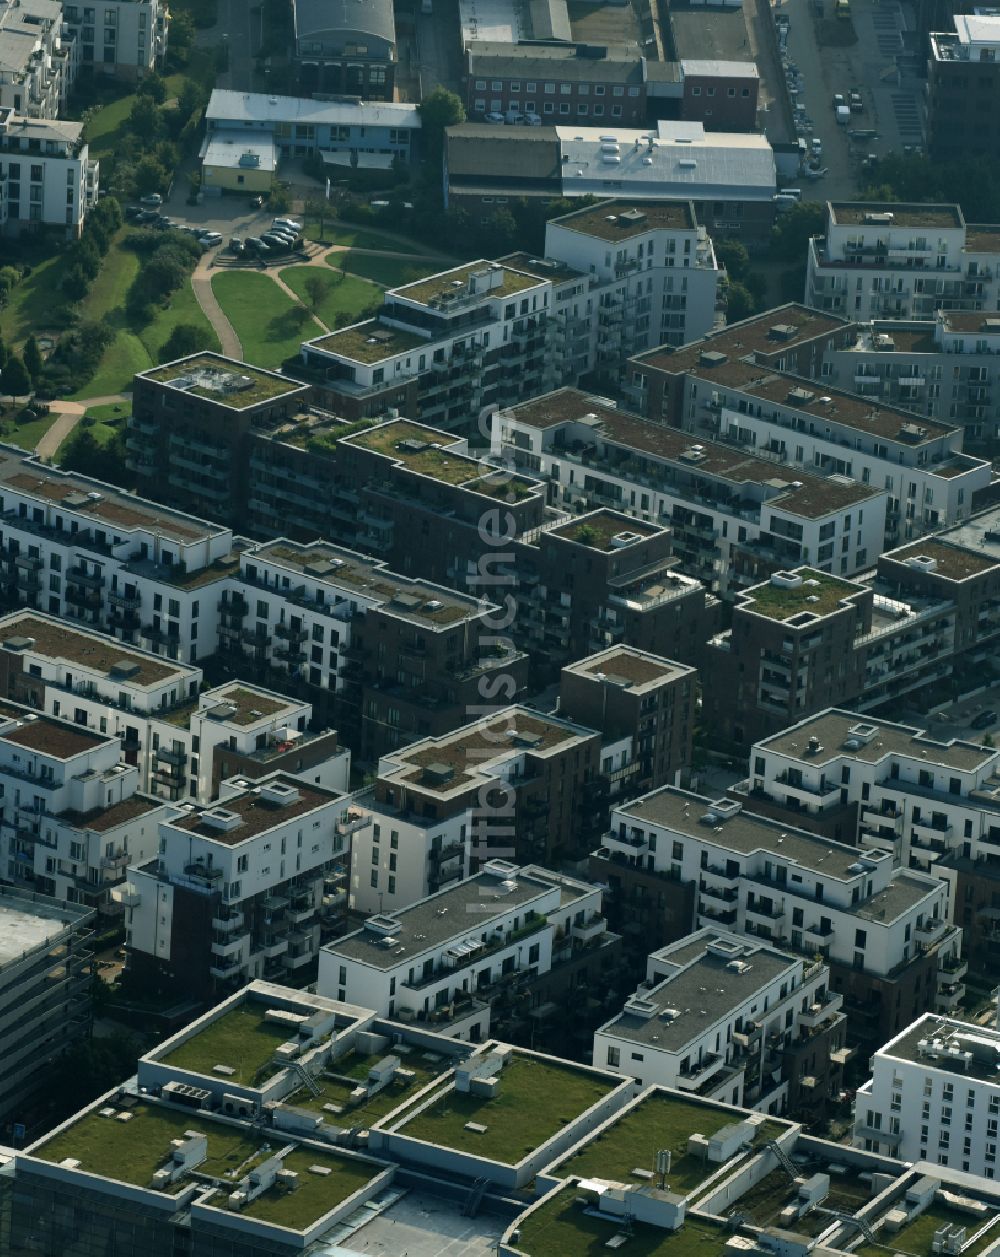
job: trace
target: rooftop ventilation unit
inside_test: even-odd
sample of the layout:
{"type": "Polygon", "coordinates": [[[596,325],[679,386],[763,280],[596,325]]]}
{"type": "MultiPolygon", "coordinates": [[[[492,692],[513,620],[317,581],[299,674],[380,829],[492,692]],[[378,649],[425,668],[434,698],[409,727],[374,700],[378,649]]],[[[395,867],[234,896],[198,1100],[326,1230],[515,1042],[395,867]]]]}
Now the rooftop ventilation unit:
{"type": "Polygon", "coordinates": [[[286,806],[298,802],[301,796],[299,789],[283,782],[272,782],[270,783],[262,783],[259,788],[259,796],[262,801],[281,806],[286,806]]]}
{"type": "Polygon", "coordinates": [[[224,832],[232,831],[241,824],[242,819],[238,813],[222,807],[216,807],[203,812],[200,818],[203,823],[211,828],[224,832]]]}
{"type": "Polygon", "coordinates": [[[376,936],[381,939],[392,939],[400,933],[402,925],[398,919],[388,914],[381,913],[373,915],[366,920],[363,927],[365,931],[376,936]]]}
{"type": "Polygon", "coordinates": [[[726,354],[718,351],[710,350],[702,350],[699,355],[699,365],[711,368],[723,365],[727,362],[728,358],[726,354]]]}

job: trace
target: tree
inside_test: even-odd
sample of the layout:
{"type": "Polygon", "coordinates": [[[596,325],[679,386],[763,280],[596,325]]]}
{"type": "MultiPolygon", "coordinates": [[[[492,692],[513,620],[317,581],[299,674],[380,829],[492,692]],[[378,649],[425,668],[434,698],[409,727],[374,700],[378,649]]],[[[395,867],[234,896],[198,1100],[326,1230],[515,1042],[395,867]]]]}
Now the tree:
{"type": "Polygon", "coordinates": [[[60,285],[63,294],[71,301],[80,301],[86,296],[89,286],[87,276],[80,265],[76,264],[70,267],[62,278],[60,285]]]}
{"type": "Polygon", "coordinates": [[[155,157],[148,155],[142,158],[135,167],[134,186],[136,194],[141,196],[156,191],[162,191],[167,186],[169,179],[169,174],[166,168],[155,157]]]}
{"type": "Polygon", "coordinates": [[[307,295],[309,309],[315,313],[318,309],[327,293],[327,280],[325,275],[315,270],[315,272],[306,274],[303,285],[307,295]]]}
{"type": "Polygon", "coordinates": [[[779,261],[805,264],[809,238],[823,233],[826,225],[826,208],[822,202],[799,202],[787,211],[779,215],[772,231],[772,256],[779,261]]]}
{"type": "Polygon", "coordinates": [[[210,346],[211,336],[207,329],[197,325],[188,323],[180,323],[173,330],[161,348],[158,355],[159,362],[169,362],[202,351],[210,346]]]}
{"type": "Polygon", "coordinates": [[[186,60],[194,41],[195,33],[195,27],[190,14],[182,9],[170,13],[169,49],[171,57],[182,63],[186,60]]]}
{"type": "Polygon", "coordinates": [[[316,219],[318,226],[318,233],[321,239],[324,233],[325,219],[330,211],[330,205],[324,197],[316,197],[306,201],[304,212],[306,216],[316,219]]]}
{"type": "Polygon", "coordinates": [[[459,124],[465,120],[466,115],[460,96],[439,85],[425,97],[418,106],[421,122],[421,139],[427,157],[433,159],[440,157],[443,150],[445,128],[459,124]]]}
{"type": "Polygon", "coordinates": [[[731,239],[720,239],[714,242],[714,248],[717,259],[720,265],[724,266],[731,281],[741,282],[747,274],[750,264],[750,257],[745,245],[739,241],[731,239]]]}
{"type": "Polygon", "coordinates": [[[727,287],[727,323],[734,323],[751,316],[757,310],[751,293],[743,284],[730,282],[727,287]]]}
{"type": "Polygon", "coordinates": [[[4,394],[16,397],[28,395],[31,391],[31,380],[23,362],[17,355],[11,354],[0,376],[0,385],[4,394]]]}
{"type": "Polygon", "coordinates": [[[518,240],[517,223],[511,212],[505,208],[500,208],[483,222],[480,229],[480,236],[483,246],[483,251],[488,254],[501,254],[509,252],[514,248],[518,240]]]}
{"type": "Polygon", "coordinates": [[[162,105],[167,97],[167,87],[162,77],[157,72],[152,72],[143,79],[139,86],[138,91],[140,95],[149,96],[156,105],[162,105]]]}
{"type": "Polygon", "coordinates": [[[154,99],[149,95],[138,95],[133,105],[128,120],[128,126],[131,132],[148,145],[158,139],[163,129],[163,117],[154,99]]]}
{"type": "Polygon", "coordinates": [[[23,363],[32,381],[37,381],[42,373],[44,363],[35,337],[32,333],[25,343],[23,353],[23,363]]]}
{"type": "Polygon", "coordinates": [[[270,210],[277,213],[283,213],[287,211],[290,203],[288,193],[285,187],[277,180],[273,180],[268,197],[268,205],[270,210]]]}

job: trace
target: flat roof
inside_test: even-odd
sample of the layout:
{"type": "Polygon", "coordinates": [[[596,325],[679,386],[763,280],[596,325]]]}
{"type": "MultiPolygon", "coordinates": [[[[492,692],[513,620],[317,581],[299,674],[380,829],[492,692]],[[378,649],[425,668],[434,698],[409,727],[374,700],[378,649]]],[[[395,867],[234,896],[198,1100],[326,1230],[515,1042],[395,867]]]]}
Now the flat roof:
{"type": "Polygon", "coordinates": [[[795,968],[800,962],[794,957],[765,946],[747,945],[739,953],[725,958],[710,952],[707,939],[696,957],[687,961],[682,968],[642,994],[643,1000],[656,1006],[653,1016],[641,1017],[626,1007],[618,1015],[601,1026],[599,1032],[646,1045],[653,1051],[678,1052],[777,978],[795,968]],[[746,961],[745,967],[733,969],[730,962],[735,958],[746,961]],[[677,1014],[665,1017],[661,1014],[668,1010],[677,1014]]]}
{"type": "Polygon", "coordinates": [[[674,373],[689,371],[699,363],[700,354],[705,350],[724,353],[740,358],[759,353],[779,355],[816,338],[850,327],[852,322],[844,317],[819,311],[798,303],[788,303],[727,326],[691,344],[677,348],[662,346],[635,356],[632,361],[674,373]]]}
{"type": "Polygon", "coordinates": [[[682,58],[680,63],[684,77],[703,77],[750,78],[760,78],[756,63],[752,60],[742,59],[721,60],[717,59],[700,59],[682,58]]]}
{"type": "Polygon", "coordinates": [[[282,713],[290,713],[303,707],[301,702],[245,683],[233,682],[202,693],[199,700],[199,714],[214,715],[219,721],[239,726],[249,726],[282,713]]]}
{"type": "Polygon", "coordinates": [[[937,534],[934,540],[973,552],[1000,564],[1000,505],[994,505],[937,534]]]}
{"type": "Polygon", "coordinates": [[[68,810],[58,814],[60,822],[71,827],[102,833],[129,823],[149,813],[169,806],[166,800],[137,793],[108,807],[95,809],[87,813],[72,812],[68,810]]]}
{"type": "Polygon", "coordinates": [[[854,911],[860,919],[883,923],[894,921],[927,898],[933,890],[941,888],[945,883],[928,875],[923,876],[904,869],[896,872],[891,882],[882,890],[855,906],[854,911]]]}
{"type": "Polygon", "coordinates": [[[38,949],[51,945],[67,930],[92,916],[92,911],[79,906],[61,905],[55,900],[21,891],[11,887],[0,886],[0,969],[19,961],[38,949]]]}
{"type": "MultiPolygon", "coordinates": [[[[211,93],[205,115],[207,123],[235,122],[261,125],[287,123],[303,125],[322,125],[406,128],[417,129],[421,124],[419,109],[416,104],[368,100],[329,101],[282,95],[271,95],[216,88],[211,93]]],[[[386,0],[386,7],[391,11],[391,4],[386,0]]]]}
{"type": "Polygon", "coordinates": [[[611,553],[625,546],[627,537],[631,543],[637,538],[646,539],[665,533],[664,527],[657,525],[652,525],[615,511],[601,509],[587,514],[551,530],[550,535],[606,553],[611,553]]]}
{"type": "Polygon", "coordinates": [[[462,620],[479,618],[486,608],[476,599],[428,582],[411,580],[388,569],[382,561],[325,543],[302,544],[281,540],[262,545],[248,554],[345,592],[345,598],[353,594],[372,599],[382,612],[423,625],[429,629],[446,627],[462,620]]]}
{"type": "Polygon", "coordinates": [[[638,692],[642,692],[657,685],[695,673],[695,668],[630,646],[614,646],[606,650],[587,657],[563,668],[562,672],[587,676],[592,679],[638,692]]]}
{"type": "Polygon", "coordinates": [[[84,728],[68,722],[39,715],[24,716],[16,725],[9,728],[0,727],[0,740],[60,760],[68,760],[98,746],[117,743],[117,739],[89,732],[84,728]]]}
{"type": "Polygon", "coordinates": [[[919,1063],[923,1069],[936,1069],[960,1078],[969,1077],[998,1084],[997,1062],[1000,1058],[1000,1032],[993,1026],[967,1022],[927,1012],[878,1050],[876,1055],[919,1063]],[[938,1040],[953,1041],[956,1035],[969,1037],[977,1041],[978,1051],[972,1051],[967,1073],[963,1057],[951,1060],[945,1056],[934,1057],[921,1051],[918,1045],[924,1040],[938,1040]]]}
{"type": "MultiPolygon", "coordinates": [[[[102,526],[113,536],[116,529],[126,533],[135,530],[143,530],[186,544],[197,542],[230,531],[225,528],[137,497],[111,485],[44,466],[13,447],[0,447],[0,496],[5,488],[61,507],[74,514],[91,520],[95,528],[102,526]]],[[[5,511],[13,509],[0,497],[0,505],[5,511]]],[[[72,535],[67,527],[66,540],[72,543],[72,535]]],[[[24,522],[30,527],[30,519],[24,522]]]]}
{"type": "MultiPolygon", "coordinates": [[[[893,755],[907,756],[919,761],[967,772],[975,772],[1000,754],[997,750],[991,750],[960,740],[941,742],[931,739],[921,730],[915,727],[874,718],[839,709],[827,709],[757,743],[758,747],[814,765],[824,766],[846,757],[861,762],[875,764],[893,755]],[[849,740],[861,741],[853,732],[859,725],[875,730],[874,734],[856,748],[847,749],[844,744],[849,740]],[[811,750],[809,741],[815,737],[819,748],[811,750]]],[[[893,786],[905,791],[907,783],[893,780],[893,786]]]]}
{"type": "Polygon", "coordinates": [[[304,343],[309,347],[341,355],[348,359],[370,365],[409,351],[431,346],[431,340],[406,330],[381,323],[378,318],[373,318],[315,338],[304,343]]]}
{"type": "Polygon", "coordinates": [[[499,261],[519,271],[533,275],[540,279],[548,279],[554,283],[562,283],[576,279],[589,281],[589,276],[561,261],[520,251],[504,255],[499,261]]]}
{"type": "Polygon", "coordinates": [[[170,826],[193,833],[226,846],[234,846],[271,829],[278,827],[336,800],[339,796],[333,792],[309,785],[297,778],[279,773],[271,777],[258,780],[243,792],[169,821],[170,826]],[[272,802],[262,796],[259,789],[268,785],[286,786],[296,791],[299,797],[287,803],[272,802]],[[214,825],[206,819],[207,815],[220,812],[235,814],[240,820],[230,829],[214,825]]]}
{"type": "MultiPolygon", "coordinates": [[[[880,488],[855,482],[844,477],[818,476],[799,468],[755,458],[735,447],[697,437],[700,455],[695,463],[688,458],[696,437],[677,428],[650,423],[626,411],[610,407],[576,389],[567,387],[510,408],[511,418],[543,430],[570,422],[585,422],[605,442],[669,462],[696,482],[702,475],[736,484],[765,484],[774,491],[765,504],[803,518],[818,518],[881,494],[880,488]]],[[[684,497],[686,486],[664,482],[661,491],[684,497]]],[[[609,463],[607,471],[628,480],[628,469],[618,471],[609,463]]],[[[725,503],[719,502],[716,509],[725,510],[725,503]]]]}
{"type": "Polygon", "coordinates": [[[550,74],[562,81],[634,84],[641,84],[643,80],[641,59],[636,48],[627,44],[606,47],[605,54],[599,57],[583,57],[578,54],[576,42],[553,44],[516,44],[486,40],[476,40],[467,46],[469,77],[487,77],[508,74],[525,78],[540,77],[550,74]]]}
{"type": "Polygon", "coordinates": [[[678,230],[696,230],[698,225],[692,202],[685,200],[642,201],[610,200],[577,211],[573,211],[548,221],[550,225],[555,225],[605,241],[626,240],[653,230],[665,229],[678,230]]]}
{"type": "Polygon", "coordinates": [[[779,853],[791,863],[841,881],[850,881],[860,875],[852,869],[861,858],[871,858],[871,853],[862,848],[849,846],[743,810],[712,826],[702,823],[701,817],[712,810],[712,800],[672,787],[664,787],[618,809],[623,815],[639,821],[661,826],[721,848],[747,855],[763,852],[773,855],[779,853]]]}
{"type": "Polygon", "coordinates": [[[965,253],[993,253],[1000,252],[1000,225],[992,224],[976,224],[968,225],[966,230],[965,253]]]}
{"type": "Polygon", "coordinates": [[[215,166],[238,170],[273,172],[277,167],[278,153],[277,146],[272,134],[219,128],[208,134],[201,156],[203,166],[215,166]]]}
{"type": "Polygon", "coordinates": [[[147,687],[161,684],[172,679],[193,678],[199,673],[193,666],[176,663],[126,645],[109,636],[72,627],[64,621],[32,611],[16,611],[0,620],[0,644],[13,654],[21,652],[12,644],[12,639],[32,639],[32,645],[24,647],[24,653],[32,653],[100,673],[123,687],[147,687]],[[121,664],[128,672],[119,677],[111,671],[121,664]]]}
{"type": "Polygon", "coordinates": [[[942,204],[859,202],[828,202],[828,210],[833,224],[842,226],[847,225],[881,227],[943,228],[962,228],[965,224],[960,206],[956,204],[942,204]],[[891,222],[875,223],[868,220],[872,214],[892,214],[891,222]]]}
{"type": "Polygon", "coordinates": [[[669,10],[669,29],[677,59],[682,62],[690,54],[697,58],[725,61],[744,61],[751,47],[750,36],[742,4],[723,9],[675,3],[669,10]]]}
{"type": "Polygon", "coordinates": [[[503,277],[494,287],[488,287],[485,282],[475,295],[485,300],[508,298],[543,283],[533,275],[526,275],[488,260],[478,260],[424,278],[420,280],[387,290],[387,296],[397,296],[421,305],[439,305],[441,299],[456,295],[467,296],[471,293],[470,282],[474,276],[484,276],[498,271],[503,277]]]}
{"type": "Polygon", "coordinates": [[[449,940],[479,929],[486,933],[492,921],[517,909],[526,908],[552,890],[554,884],[519,870],[509,878],[481,872],[408,907],[389,914],[399,925],[399,931],[392,935],[392,945],[386,947],[383,935],[364,928],[326,945],[331,954],[358,961],[378,970],[391,970],[441,946],[449,940]]]}
{"type": "Polygon", "coordinates": [[[912,560],[931,559],[934,565],[931,574],[953,581],[962,581],[996,568],[1000,562],[1000,556],[994,557],[932,536],[881,555],[882,559],[903,563],[912,560]]]}
{"type": "Polygon", "coordinates": [[[808,626],[811,621],[840,610],[846,599],[866,592],[866,587],[819,570],[800,566],[791,573],[802,578],[802,583],[794,587],[788,587],[769,580],[739,592],[736,606],[742,611],[754,613],[784,623],[794,617],[805,617],[793,627],[808,626]]]}
{"type": "Polygon", "coordinates": [[[292,393],[304,393],[308,387],[303,383],[219,354],[203,352],[139,373],[140,378],[150,380],[237,411],[292,393]]]}

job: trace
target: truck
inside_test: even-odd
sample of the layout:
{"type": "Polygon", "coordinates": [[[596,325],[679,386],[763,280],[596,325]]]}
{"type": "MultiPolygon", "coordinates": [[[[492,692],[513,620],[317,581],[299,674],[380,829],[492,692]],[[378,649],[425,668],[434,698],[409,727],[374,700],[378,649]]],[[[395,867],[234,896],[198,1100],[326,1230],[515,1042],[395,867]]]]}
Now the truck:
{"type": "Polygon", "coordinates": [[[845,105],[840,105],[835,110],[835,116],[837,124],[843,126],[847,126],[850,120],[850,111],[849,107],[845,105]]]}

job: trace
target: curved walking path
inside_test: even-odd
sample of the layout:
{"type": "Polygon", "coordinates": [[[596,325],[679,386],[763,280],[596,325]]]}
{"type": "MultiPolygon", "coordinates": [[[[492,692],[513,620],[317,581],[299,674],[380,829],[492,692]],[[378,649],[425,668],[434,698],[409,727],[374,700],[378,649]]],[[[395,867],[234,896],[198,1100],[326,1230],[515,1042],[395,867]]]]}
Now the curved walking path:
{"type": "Polygon", "coordinates": [[[191,285],[199,305],[211,324],[219,340],[222,354],[243,362],[243,351],[241,343],[233,327],[216,297],[212,288],[209,255],[205,254],[199,261],[191,277],[191,285]]]}
{"type": "Polygon", "coordinates": [[[50,411],[57,414],[56,420],[38,441],[35,447],[35,455],[40,458],[53,458],[63,442],[73,431],[88,409],[95,406],[131,403],[131,394],[115,394],[95,397],[79,402],[64,400],[49,402],[50,411]]]}

